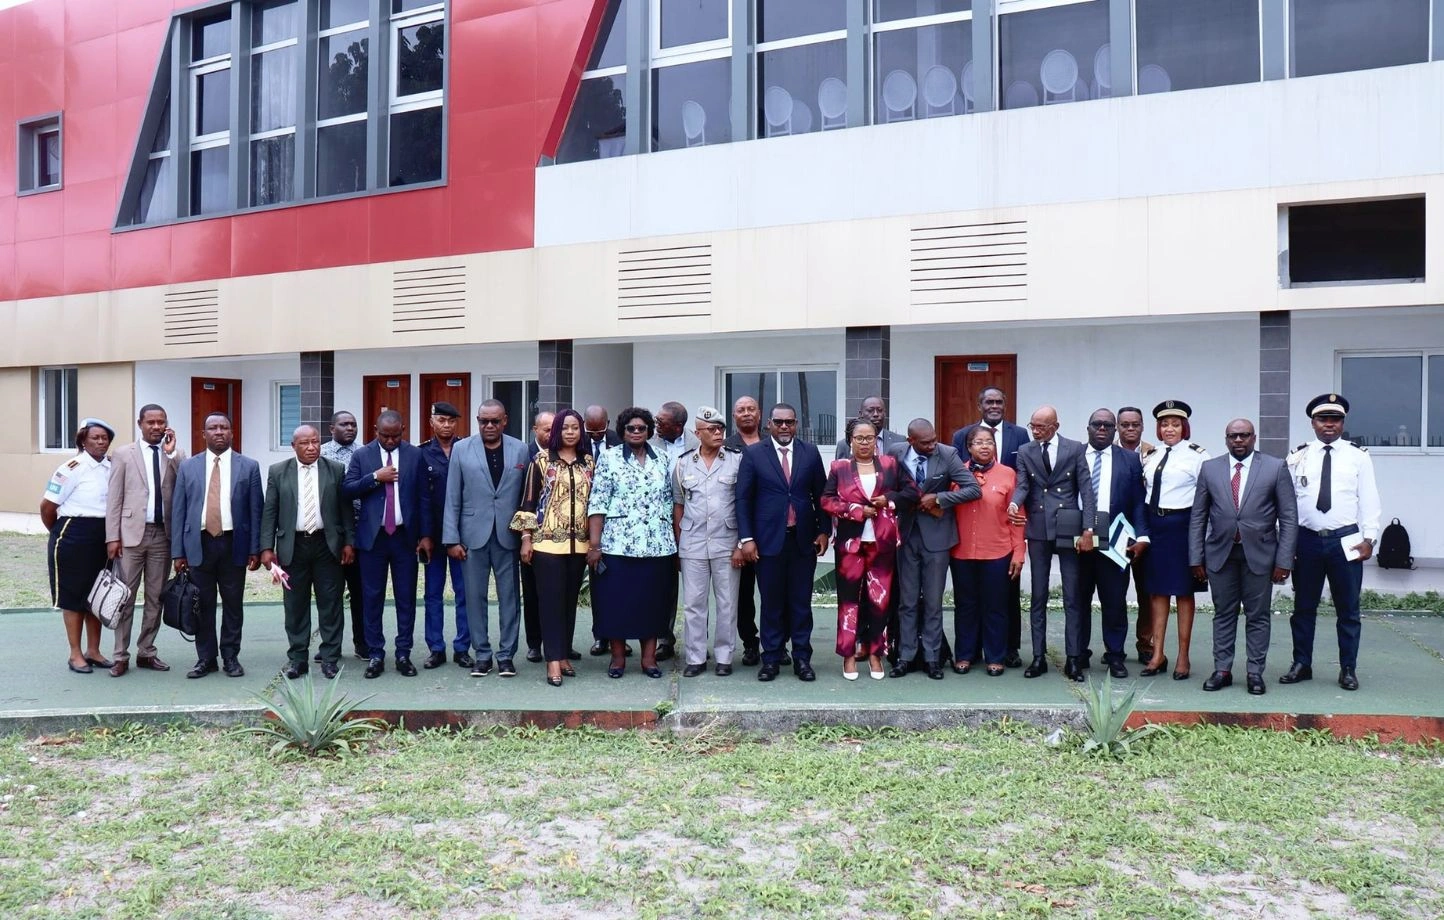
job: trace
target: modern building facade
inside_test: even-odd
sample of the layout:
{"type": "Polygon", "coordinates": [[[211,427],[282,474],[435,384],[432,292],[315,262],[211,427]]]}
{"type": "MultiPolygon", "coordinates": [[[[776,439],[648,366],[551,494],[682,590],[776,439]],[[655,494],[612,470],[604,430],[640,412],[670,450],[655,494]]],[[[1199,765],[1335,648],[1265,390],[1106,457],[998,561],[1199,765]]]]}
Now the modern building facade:
{"type": "Polygon", "coordinates": [[[34,0],[0,12],[0,122],[16,126],[0,150],[0,395],[14,410],[0,440],[0,513],[27,514],[80,416],[100,415],[123,427],[143,402],[163,403],[185,443],[196,444],[203,413],[221,407],[235,415],[243,451],[264,460],[285,456],[290,428],[345,407],[365,419],[386,406],[406,413],[413,441],[426,437],[425,404],[503,398],[518,434],[538,405],[727,404],[742,392],[796,403],[811,438],[828,447],[863,396],[885,395],[895,429],[922,415],[946,432],[973,418],[981,385],[1002,384],[1018,417],[1044,402],[1057,405],[1065,434],[1081,438],[1091,410],[1183,398],[1195,407],[1194,439],[1218,454],[1229,418],[1255,419],[1264,449],[1278,454],[1311,436],[1303,404],[1331,389],[1352,399],[1349,434],[1374,454],[1386,512],[1409,525],[1416,557],[1444,560],[1444,271],[1438,201],[1444,182],[1444,0],[271,0],[34,0]]]}

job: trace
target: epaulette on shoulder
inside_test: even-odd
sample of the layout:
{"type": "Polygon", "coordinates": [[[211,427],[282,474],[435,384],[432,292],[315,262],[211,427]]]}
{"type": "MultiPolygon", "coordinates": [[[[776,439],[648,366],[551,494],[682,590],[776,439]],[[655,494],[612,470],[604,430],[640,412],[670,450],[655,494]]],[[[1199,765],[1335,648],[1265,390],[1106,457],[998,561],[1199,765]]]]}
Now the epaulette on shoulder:
{"type": "Polygon", "coordinates": [[[742,453],[742,449],[738,447],[724,444],[723,451],[738,454],[742,453]]]}
{"type": "Polygon", "coordinates": [[[66,469],[74,469],[78,466],[79,462],[78,458],[72,460],[66,464],[66,469]]]}
{"type": "Polygon", "coordinates": [[[1306,442],[1297,446],[1291,453],[1297,453],[1306,449],[1308,445],[1306,442]]]}
{"type": "Polygon", "coordinates": [[[1157,450],[1156,446],[1149,446],[1147,450],[1140,454],[1141,459],[1145,459],[1152,456],[1157,450]]]}
{"type": "Polygon", "coordinates": [[[1199,453],[1203,453],[1205,452],[1204,448],[1197,444],[1192,442],[1187,446],[1194,451],[1199,453]]]}

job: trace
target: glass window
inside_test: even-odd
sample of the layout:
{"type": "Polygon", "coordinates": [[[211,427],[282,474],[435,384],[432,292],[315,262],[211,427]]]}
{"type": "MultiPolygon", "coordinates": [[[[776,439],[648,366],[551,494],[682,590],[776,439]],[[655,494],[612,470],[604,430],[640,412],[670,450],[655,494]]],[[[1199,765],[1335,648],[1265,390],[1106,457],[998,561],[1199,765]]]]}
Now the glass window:
{"type": "Polygon", "coordinates": [[[622,0],[612,0],[607,5],[599,33],[600,38],[593,52],[587,70],[596,70],[624,66],[626,49],[626,13],[627,3],[622,0]]]}
{"type": "Polygon", "coordinates": [[[846,0],[757,0],[758,16],[758,42],[769,42],[846,29],[846,0]]]}
{"type": "Polygon", "coordinates": [[[368,42],[366,30],[362,29],[323,37],[318,41],[318,119],[323,120],[351,114],[366,113],[368,105],[368,42]]]}
{"type": "Polygon", "coordinates": [[[835,370],[790,370],[762,369],[727,371],[723,376],[726,405],[731,406],[739,398],[745,395],[756,399],[763,413],[764,428],[773,406],[779,401],[788,403],[796,409],[799,420],[797,438],[829,449],[838,439],[837,410],[837,374],[835,370]]]}
{"type": "Polygon", "coordinates": [[[171,109],[168,95],[166,101],[161,112],[155,135],[150,148],[151,154],[169,151],[171,136],[171,109]]]}
{"type": "Polygon", "coordinates": [[[229,67],[197,75],[196,80],[194,128],[194,136],[198,137],[227,132],[229,128],[230,108],[230,72],[229,67]]]}
{"type": "Polygon", "coordinates": [[[873,8],[873,22],[880,22],[929,16],[933,15],[971,10],[971,0],[875,0],[873,8]]]}
{"type": "Polygon", "coordinates": [[[730,34],[730,0],[656,0],[659,9],[660,31],[660,48],[669,48],[729,39],[730,34]]]}
{"type": "Polygon", "coordinates": [[[431,92],[438,92],[442,89],[445,58],[445,27],[443,22],[437,21],[399,28],[396,33],[397,67],[395,77],[395,94],[396,98],[431,92]]]}
{"type": "Polygon", "coordinates": [[[291,443],[292,436],[301,423],[301,388],[299,384],[277,383],[274,391],[275,405],[274,417],[276,422],[274,449],[281,450],[288,448],[291,443]]]}
{"type": "Polygon", "coordinates": [[[174,161],[170,153],[149,159],[137,206],[135,223],[143,223],[176,218],[175,195],[173,190],[174,176],[174,161]]]}
{"type": "Polygon", "coordinates": [[[1428,385],[1427,394],[1428,416],[1426,434],[1428,448],[1444,448],[1444,354],[1434,354],[1427,357],[1427,375],[1428,385]]]}
{"type": "Polygon", "coordinates": [[[251,205],[256,206],[275,204],[292,200],[294,196],[294,167],[295,163],[294,132],[273,137],[251,141],[251,205]]]}
{"type": "Polygon", "coordinates": [[[229,54],[231,50],[231,24],[228,17],[195,20],[192,27],[192,61],[200,61],[229,54]]]}
{"type": "Polygon", "coordinates": [[[539,386],[537,378],[524,380],[493,380],[491,384],[491,397],[502,402],[507,413],[508,423],[505,433],[525,442],[528,437],[527,432],[536,414],[539,400],[539,386]]]}
{"type": "Polygon", "coordinates": [[[393,13],[400,13],[423,9],[431,7],[437,7],[442,5],[442,0],[392,0],[391,9],[393,13]]]}
{"type": "Polygon", "coordinates": [[[729,105],[730,101],[730,61],[727,57],[659,68],[653,70],[653,150],[662,150],[729,142],[731,138],[729,105]]]}
{"type": "Polygon", "coordinates": [[[295,44],[252,56],[251,132],[258,133],[296,126],[297,79],[296,66],[298,48],[295,44]]]}
{"type": "Polygon", "coordinates": [[[36,188],[45,188],[59,185],[61,181],[61,138],[59,130],[49,130],[38,134],[36,140],[36,188]]]}
{"type": "Polygon", "coordinates": [[[1288,278],[1290,285],[1349,282],[1418,282],[1424,280],[1426,264],[1426,199],[1421,197],[1289,206],[1287,210],[1287,258],[1288,278]]]}
{"type": "Polygon", "coordinates": [[[320,11],[319,27],[321,31],[352,24],[369,22],[372,0],[323,0],[320,11]]]}
{"type": "MultiPolygon", "coordinates": [[[[1137,63],[1142,68],[1151,66],[1160,69],[1167,80],[1160,80],[1155,72],[1148,87],[1140,86],[1140,92],[1166,84],[1172,91],[1257,81],[1261,80],[1259,0],[1136,0],[1137,63]]],[[[1087,77],[1098,83],[1094,60],[1080,63],[1087,77]]],[[[1109,85],[1108,74],[1103,73],[1103,83],[1109,85]]]]}
{"type": "Polygon", "coordinates": [[[297,0],[277,0],[273,2],[260,4],[252,11],[252,46],[257,47],[276,43],[297,37],[297,0]]]}
{"type": "Polygon", "coordinates": [[[1363,4],[1356,0],[1291,0],[1291,76],[1305,76],[1367,69],[1422,62],[1428,59],[1429,25],[1429,0],[1380,0],[1363,4]]]}
{"type": "Polygon", "coordinates": [[[582,81],[556,157],[558,163],[576,162],[621,155],[624,149],[626,122],[624,94],[625,75],[591,78],[582,81]]]}
{"type": "Polygon", "coordinates": [[[999,17],[1000,83],[1001,108],[1008,109],[1094,98],[1095,85],[1094,62],[1102,48],[1108,44],[1108,4],[1103,0],[1084,2],[1011,13],[999,17]]]}
{"type": "Polygon", "coordinates": [[[838,40],[803,45],[758,53],[758,84],[759,90],[757,136],[762,137],[806,133],[846,125],[846,41],[838,40]]]}
{"type": "Polygon", "coordinates": [[[368,124],[363,120],[319,128],[317,132],[316,195],[321,196],[351,193],[366,190],[368,124]]]}
{"type": "Polygon", "coordinates": [[[969,68],[972,58],[971,22],[966,20],[927,26],[878,32],[875,36],[874,120],[880,123],[966,113],[974,108],[971,73],[969,68]]]}
{"type": "Polygon", "coordinates": [[[1418,354],[1409,356],[1351,356],[1341,358],[1340,391],[1349,395],[1350,411],[1345,426],[1345,438],[1367,447],[1389,446],[1404,447],[1421,447],[1423,360],[1418,354]]]}
{"type": "Polygon", "coordinates": [[[437,106],[392,115],[390,123],[389,166],[390,185],[395,186],[439,180],[442,174],[442,144],[443,124],[442,109],[437,106]]]}
{"type": "Polygon", "coordinates": [[[191,156],[191,214],[213,213],[231,209],[231,198],[229,184],[229,146],[218,146],[194,151],[191,156]]]}
{"type": "Polygon", "coordinates": [[[40,429],[42,433],[42,450],[74,450],[74,433],[78,425],[77,368],[43,368],[40,372],[40,429]]]}

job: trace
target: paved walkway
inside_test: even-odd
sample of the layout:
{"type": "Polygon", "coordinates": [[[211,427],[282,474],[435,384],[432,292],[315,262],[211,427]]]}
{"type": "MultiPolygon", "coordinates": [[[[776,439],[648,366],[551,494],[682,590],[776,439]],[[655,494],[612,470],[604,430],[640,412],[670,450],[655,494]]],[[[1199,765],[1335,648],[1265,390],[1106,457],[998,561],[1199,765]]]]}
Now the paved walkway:
{"type": "MultiPolygon", "coordinates": [[[[917,726],[982,723],[1006,716],[1043,724],[1080,724],[1079,688],[1055,668],[1041,678],[1026,681],[1017,669],[993,679],[979,671],[934,682],[919,674],[900,679],[844,681],[833,649],[835,613],[819,606],[814,641],[817,682],[801,684],[787,670],[771,685],[755,681],[755,669],[739,667],[731,677],[682,678],[678,662],[669,662],[661,681],[642,677],[634,656],[623,680],[607,679],[604,658],[585,657],[578,665],[579,675],[558,689],[544,684],[544,668],[518,658],[519,676],[474,678],[453,664],[404,679],[390,667],[380,680],[364,681],[362,662],[349,658],[338,681],[351,697],[372,696],[364,707],[408,724],[568,724],[635,725],[666,721],[692,726],[719,720],[757,731],[784,730],[808,721],[917,726]]],[[[1332,618],[1320,618],[1314,682],[1288,687],[1276,684],[1291,657],[1287,615],[1275,616],[1266,696],[1248,696],[1241,683],[1216,694],[1200,690],[1210,669],[1211,617],[1203,614],[1194,625],[1192,678],[1173,682],[1166,673],[1143,684],[1140,707],[1148,718],[1176,721],[1208,720],[1247,724],[1327,727],[1343,735],[1444,739],[1444,616],[1365,615],[1359,692],[1347,693],[1336,686],[1337,662],[1332,618]]],[[[175,668],[168,673],[134,670],[120,680],[102,672],[81,676],[67,672],[59,614],[52,612],[5,612],[0,617],[6,641],[0,649],[0,730],[44,732],[103,722],[187,720],[223,724],[250,717],[260,706],[253,695],[279,679],[286,648],[280,605],[249,606],[241,659],[248,673],[238,680],[217,673],[198,681],[184,678],[194,653],[173,631],[163,630],[159,652],[175,668]]],[[[1062,649],[1062,613],[1050,615],[1050,648],[1062,649]]],[[[1101,651],[1100,631],[1095,623],[1095,649],[1101,651]]]]}

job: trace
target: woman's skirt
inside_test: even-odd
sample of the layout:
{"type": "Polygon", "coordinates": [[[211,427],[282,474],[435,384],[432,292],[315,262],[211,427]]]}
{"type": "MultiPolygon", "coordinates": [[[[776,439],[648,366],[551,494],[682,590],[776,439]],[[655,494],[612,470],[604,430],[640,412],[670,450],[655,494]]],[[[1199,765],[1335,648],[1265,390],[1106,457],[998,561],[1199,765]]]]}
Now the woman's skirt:
{"type": "Polygon", "coordinates": [[[1191,596],[1197,589],[1189,564],[1189,539],[1190,509],[1184,509],[1160,515],[1151,513],[1148,518],[1150,545],[1144,556],[1145,582],[1150,594],[1168,596],[1191,596]]]}
{"type": "Polygon", "coordinates": [[[675,556],[655,557],[633,557],[604,554],[601,559],[604,571],[591,573],[595,635],[608,639],[653,639],[666,636],[675,610],[678,575],[675,556]]]}
{"type": "Polygon", "coordinates": [[[85,613],[90,613],[88,597],[96,578],[107,562],[104,517],[60,517],[51,531],[47,552],[50,585],[53,604],[63,610],[85,613]]]}

